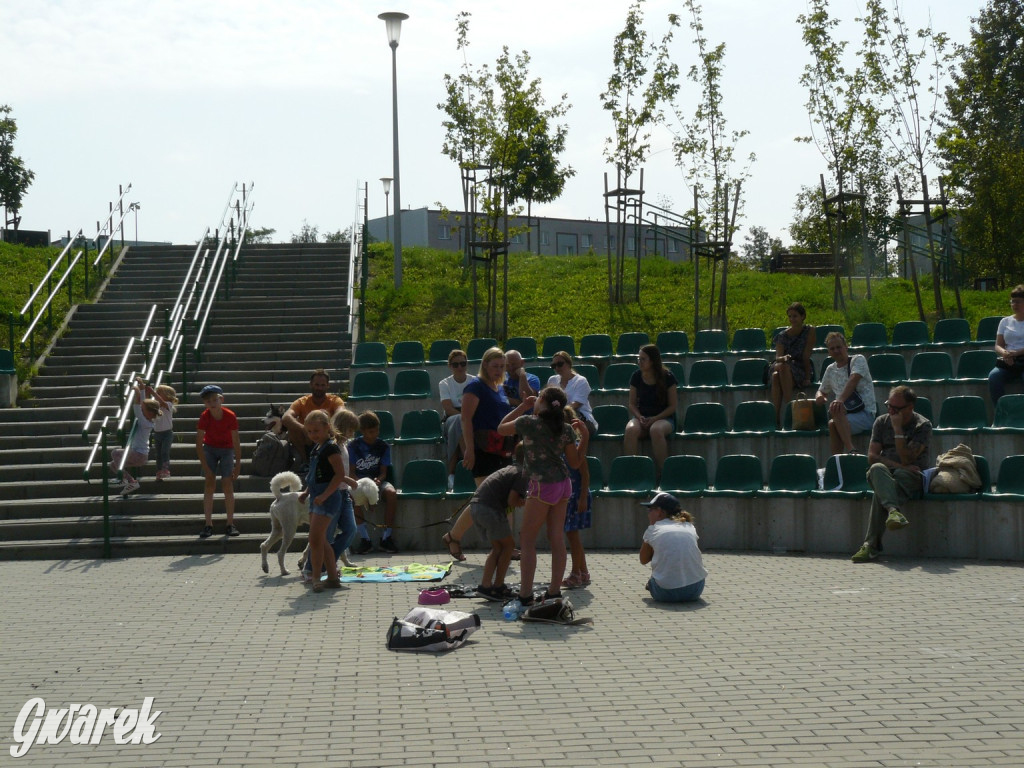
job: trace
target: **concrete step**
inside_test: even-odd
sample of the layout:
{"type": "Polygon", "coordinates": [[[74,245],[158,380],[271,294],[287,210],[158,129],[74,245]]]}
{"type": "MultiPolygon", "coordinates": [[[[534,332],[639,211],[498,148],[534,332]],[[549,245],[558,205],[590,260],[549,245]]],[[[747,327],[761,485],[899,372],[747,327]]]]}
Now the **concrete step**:
{"type": "MultiPolygon", "coordinates": [[[[192,524],[195,533],[178,536],[136,536],[111,538],[111,555],[116,558],[133,557],[179,556],[184,557],[214,554],[252,553],[254,571],[260,568],[258,556],[260,545],[267,534],[253,534],[228,537],[221,534],[223,517],[216,527],[217,534],[207,539],[199,539],[197,534],[202,525],[201,520],[192,524]]],[[[89,538],[0,542],[0,561],[95,559],[103,557],[103,541],[101,537],[89,538]]],[[[287,567],[293,573],[297,573],[296,562],[305,546],[306,534],[297,534],[286,560],[287,567]]],[[[271,573],[277,573],[276,556],[271,558],[271,573]]]]}

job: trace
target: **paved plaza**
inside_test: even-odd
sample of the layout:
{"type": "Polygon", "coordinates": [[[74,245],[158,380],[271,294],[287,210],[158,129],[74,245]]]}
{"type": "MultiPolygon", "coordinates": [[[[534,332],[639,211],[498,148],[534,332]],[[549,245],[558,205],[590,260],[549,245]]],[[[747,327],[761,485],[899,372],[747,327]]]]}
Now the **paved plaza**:
{"type": "MultiPolygon", "coordinates": [[[[264,576],[257,555],[161,557],[106,561],[0,562],[4,590],[0,648],[3,747],[0,765],[29,766],[415,766],[517,767],[546,766],[1024,766],[1024,570],[1019,563],[885,558],[877,564],[853,565],[845,558],[711,552],[704,556],[710,573],[703,603],[684,606],[652,605],[641,586],[648,572],[631,552],[590,553],[591,587],[570,593],[580,614],[594,617],[594,626],[569,627],[502,622],[500,605],[457,599],[450,608],[480,611],[484,624],[467,645],[446,655],[393,653],[383,647],[391,617],[404,615],[416,602],[417,584],[363,584],[315,595],[291,577],[264,576]],[[35,744],[20,759],[11,757],[19,712],[36,696],[52,711],[70,704],[139,708],[152,696],[158,741],[117,745],[109,727],[97,744],[35,744]]],[[[484,552],[454,567],[448,580],[476,584],[484,552]]],[[[438,562],[439,553],[400,555],[395,561],[438,562]]],[[[384,554],[364,559],[384,565],[384,554]]],[[[539,573],[550,565],[542,552],[539,573]]]]}

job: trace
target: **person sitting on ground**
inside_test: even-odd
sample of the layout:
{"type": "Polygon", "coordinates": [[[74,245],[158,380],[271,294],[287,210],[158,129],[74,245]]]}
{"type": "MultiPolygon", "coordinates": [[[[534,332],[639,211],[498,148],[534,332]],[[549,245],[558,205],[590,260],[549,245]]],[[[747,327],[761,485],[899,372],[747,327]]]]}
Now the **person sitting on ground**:
{"type": "Polygon", "coordinates": [[[882,550],[882,537],[886,529],[898,530],[910,524],[900,509],[907,500],[918,498],[923,494],[923,471],[931,466],[929,452],[933,424],[914,410],[916,395],[910,387],[901,385],[891,388],[887,402],[887,413],[877,418],[873,425],[868,456],[870,464],[867,477],[873,493],[865,541],[861,548],[852,556],[853,562],[860,563],[876,559],[882,550]]]}
{"type": "Polygon", "coordinates": [[[491,543],[491,549],[484,563],[480,584],[476,590],[477,594],[489,600],[500,601],[511,599],[516,594],[504,583],[514,548],[514,541],[509,516],[509,508],[524,506],[529,482],[522,465],[522,444],[518,444],[514,452],[515,463],[501,468],[486,477],[477,489],[468,504],[475,527],[480,536],[491,543]]]}
{"type": "Polygon", "coordinates": [[[782,409],[792,399],[795,388],[805,388],[811,386],[811,354],[815,341],[814,327],[805,324],[806,310],[800,302],[793,302],[787,309],[787,316],[791,325],[775,337],[776,356],[770,367],[770,378],[771,398],[776,410],[777,424],[781,429],[783,423],[782,409]]]}
{"type": "Polygon", "coordinates": [[[1002,318],[998,326],[994,349],[997,356],[996,365],[988,374],[988,386],[993,408],[1005,392],[1006,383],[1021,379],[1024,374],[1024,284],[1019,284],[1012,289],[1010,303],[1013,314],[1002,318]]]}
{"type": "Polygon", "coordinates": [[[589,399],[591,388],[589,381],[573,369],[571,356],[566,351],[560,351],[553,354],[551,366],[556,373],[549,378],[547,385],[560,387],[564,390],[576,415],[586,423],[591,437],[596,434],[598,425],[593,415],[593,411],[589,399]]]}
{"type": "Polygon", "coordinates": [[[636,456],[639,440],[643,437],[650,436],[656,469],[659,474],[668,454],[668,439],[675,432],[678,391],[678,383],[672,372],[663,366],[660,351],[656,345],[648,344],[641,347],[638,354],[639,370],[634,373],[630,380],[628,409],[632,417],[626,426],[624,441],[624,454],[636,456]]]}
{"type": "Polygon", "coordinates": [[[328,392],[330,381],[329,375],[325,369],[317,368],[312,373],[310,379],[310,394],[296,399],[282,417],[282,423],[287,430],[288,438],[296,453],[300,467],[306,466],[309,451],[312,445],[303,427],[306,416],[314,410],[323,410],[331,417],[338,410],[344,407],[344,401],[341,397],[328,392]]]}
{"type": "Polygon", "coordinates": [[[527,372],[521,353],[515,350],[510,350],[505,353],[506,365],[506,377],[503,385],[506,396],[510,405],[514,407],[519,405],[525,398],[536,395],[540,390],[540,382],[537,376],[527,372]]]}
{"type": "Polygon", "coordinates": [[[644,533],[639,558],[641,564],[651,564],[652,574],[645,586],[652,599],[659,602],[691,602],[699,599],[703,591],[707,574],[697,542],[698,536],[690,513],[682,509],[677,497],[660,491],[648,502],[641,503],[648,508],[649,525],[644,533]]]}
{"type": "MultiPolygon", "coordinates": [[[[392,534],[392,529],[395,520],[397,503],[397,490],[387,479],[388,469],[391,465],[390,445],[379,439],[380,423],[379,417],[371,409],[360,414],[358,418],[361,436],[347,442],[350,464],[350,471],[356,480],[366,477],[373,479],[379,488],[381,497],[385,503],[385,524],[379,544],[381,550],[393,554],[399,553],[392,534]]],[[[351,550],[357,554],[366,554],[372,550],[372,544],[361,509],[356,511],[357,531],[361,541],[351,550]]]]}
{"type": "Polygon", "coordinates": [[[871,431],[876,415],[876,404],[873,385],[866,358],[860,354],[850,355],[844,334],[833,330],[826,337],[825,342],[828,353],[833,360],[823,372],[815,400],[822,405],[827,403],[829,415],[830,450],[833,454],[855,452],[851,436],[871,431]]]}
{"type": "Polygon", "coordinates": [[[452,374],[439,382],[439,392],[444,420],[443,429],[445,440],[449,491],[454,487],[454,474],[457,462],[464,449],[462,442],[462,398],[465,387],[477,377],[467,373],[468,357],[462,349],[454,349],[448,355],[448,366],[452,374]]]}

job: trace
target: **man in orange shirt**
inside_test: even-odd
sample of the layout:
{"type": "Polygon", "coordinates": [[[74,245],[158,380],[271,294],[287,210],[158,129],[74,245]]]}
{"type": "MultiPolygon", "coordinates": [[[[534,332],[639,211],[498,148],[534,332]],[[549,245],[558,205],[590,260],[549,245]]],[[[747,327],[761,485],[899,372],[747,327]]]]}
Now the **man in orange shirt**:
{"type": "Polygon", "coordinates": [[[306,416],[314,410],[323,410],[332,415],[338,410],[344,407],[344,400],[339,396],[328,393],[330,381],[329,375],[324,368],[318,368],[313,371],[310,380],[310,394],[296,399],[282,417],[282,422],[287,430],[290,443],[294,446],[301,466],[306,464],[310,444],[303,427],[306,416]]]}

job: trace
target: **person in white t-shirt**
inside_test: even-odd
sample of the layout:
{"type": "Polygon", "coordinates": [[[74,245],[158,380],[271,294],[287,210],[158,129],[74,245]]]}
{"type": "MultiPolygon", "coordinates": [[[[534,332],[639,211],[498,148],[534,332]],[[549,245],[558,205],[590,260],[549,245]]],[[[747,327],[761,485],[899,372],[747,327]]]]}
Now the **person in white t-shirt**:
{"type": "Polygon", "coordinates": [[[449,490],[453,488],[456,463],[462,450],[462,426],[461,415],[462,397],[465,387],[476,378],[467,372],[468,360],[467,354],[462,349],[454,349],[448,355],[448,366],[452,374],[439,382],[439,394],[444,418],[443,429],[445,437],[449,490]]]}
{"type": "Polygon", "coordinates": [[[825,343],[829,354],[833,360],[823,372],[816,396],[817,403],[828,405],[829,419],[830,447],[832,454],[854,452],[853,435],[870,432],[876,417],[876,402],[872,380],[866,358],[859,354],[850,355],[845,337],[841,332],[833,331],[826,336],[825,343]]]}
{"type": "Polygon", "coordinates": [[[660,602],[691,602],[699,599],[703,591],[707,574],[697,542],[698,538],[691,514],[682,509],[678,499],[666,492],[659,492],[648,502],[641,503],[648,508],[649,527],[645,531],[639,557],[641,564],[651,564],[652,574],[646,585],[653,600],[660,602]]]}
{"type": "Polygon", "coordinates": [[[1008,382],[1021,379],[1024,374],[1024,284],[1020,284],[1012,288],[1010,302],[1013,314],[1002,318],[998,326],[994,349],[997,356],[996,366],[990,372],[988,377],[989,393],[994,407],[1003,395],[1008,382]]]}

